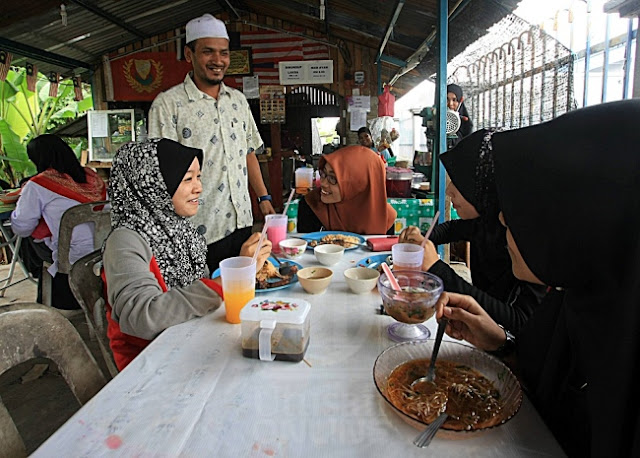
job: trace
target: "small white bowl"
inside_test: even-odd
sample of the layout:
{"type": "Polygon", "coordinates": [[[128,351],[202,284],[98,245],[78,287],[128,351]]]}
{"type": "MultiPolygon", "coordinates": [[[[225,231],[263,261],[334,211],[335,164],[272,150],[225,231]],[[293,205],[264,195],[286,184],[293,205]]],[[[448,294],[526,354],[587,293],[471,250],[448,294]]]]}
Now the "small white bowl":
{"type": "Polygon", "coordinates": [[[344,275],[347,284],[353,293],[360,294],[370,292],[376,285],[380,274],[377,270],[364,267],[356,267],[345,270],[344,275]]]}
{"type": "Polygon", "coordinates": [[[302,269],[297,272],[298,280],[305,291],[311,294],[321,294],[327,289],[331,281],[333,273],[331,270],[323,267],[308,267],[302,269]]]}
{"type": "Polygon", "coordinates": [[[279,242],[280,249],[284,257],[290,259],[295,259],[301,256],[305,251],[307,247],[307,243],[305,240],[296,238],[289,238],[291,239],[286,239],[279,242]]]}
{"type": "Polygon", "coordinates": [[[337,264],[343,256],[345,249],[344,247],[338,245],[328,244],[323,244],[314,247],[314,253],[317,259],[321,264],[329,266],[337,264]]]}

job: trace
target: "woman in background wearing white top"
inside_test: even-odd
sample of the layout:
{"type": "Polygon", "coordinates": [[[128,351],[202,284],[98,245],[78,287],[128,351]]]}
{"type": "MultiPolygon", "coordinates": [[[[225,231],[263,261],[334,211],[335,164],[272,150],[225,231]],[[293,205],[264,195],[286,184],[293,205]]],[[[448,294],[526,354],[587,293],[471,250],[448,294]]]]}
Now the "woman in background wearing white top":
{"type": "MultiPolygon", "coordinates": [[[[57,259],[58,237],[62,215],[68,209],[78,204],[106,200],[106,187],[104,181],[91,169],[82,167],[71,148],[61,139],[55,135],[45,134],[37,137],[30,141],[27,147],[28,158],[36,165],[38,174],[25,183],[16,207],[11,216],[11,224],[13,232],[24,238],[26,249],[20,254],[35,267],[31,272],[38,278],[44,261],[53,262],[48,272],[53,276],[52,297],[52,306],[63,309],[78,309],[79,305],[70,290],[68,282],[68,275],[57,273],[57,259]]],[[[93,229],[88,223],[74,227],[70,246],[69,259],[71,263],[94,250],[93,229]]],[[[40,281],[38,287],[38,303],[42,298],[42,289],[40,281]]]]}

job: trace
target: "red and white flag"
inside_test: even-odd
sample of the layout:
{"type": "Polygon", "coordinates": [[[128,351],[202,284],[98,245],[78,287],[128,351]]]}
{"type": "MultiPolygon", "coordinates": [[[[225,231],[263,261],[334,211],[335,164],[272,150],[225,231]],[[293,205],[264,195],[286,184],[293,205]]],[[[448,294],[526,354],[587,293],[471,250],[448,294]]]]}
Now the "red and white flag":
{"type": "Polygon", "coordinates": [[[5,81],[7,76],[10,69],[10,65],[12,60],[12,54],[9,52],[0,49],[0,80],[5,81]]]}
{"type": "MultiPolygon", "coordinates": [[[[240,38],[240,47],[249,47],[252,51],[252,59],[253,75],[258,77],[261,85],[279,84],[279,62],[286,61],[319,60],[330,58],[329,51],[326,45],[294,35],[264,30],[257,32],[242,32],[240,38]]],[[[241,87],[243,78],[234,78],[230,82],[233,87],[241,87]]]]}
{"type": "Polygon", "coordinates": [[[75,101],[79,101],[83,100],[81,77],[79,76],[75,76],[74,78],[73,76],[74,94],[74,99],[75,101]]]}
{"type": "Polygon", "coordinates": [[[26,71],[27,89],[32,92],[36,92],[36,87],[38,72],[37,67],[33,64],[26,62],[26,71]]]}
{"type": "Polygon", "coordinates": [[[55,72],[50,72],[48,77],[49,83],[50,81],[49,97],[57,97],[58,91],[58,87],[60,78],[60,74],[55,72]]]}

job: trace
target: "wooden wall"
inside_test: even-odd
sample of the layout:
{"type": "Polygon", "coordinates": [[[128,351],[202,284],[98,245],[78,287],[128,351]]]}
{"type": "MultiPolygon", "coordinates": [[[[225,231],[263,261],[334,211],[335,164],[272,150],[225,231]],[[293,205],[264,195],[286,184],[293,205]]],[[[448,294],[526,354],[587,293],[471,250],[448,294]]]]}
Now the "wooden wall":
{"type": "MultiPolygon", "coordinates": [[[[371,110],[368,115],[368,119],[376,118],[377,114],[377,71],[375,63],[376,49],[363,46],[355,42],[340,40],[336,43],[330,40],[334,44],[329,47],[330,57],[334,62],[334,83],[322,85],[335,93],[343,97],[351,96],[354,88],[360,89],[360,95],[371,95],[371,110]],[[356,86],[353,79],[355,71],[365,71],[365,84],[361,86],[356,86]]],[[[266,16],[252,14],[241,22],[230,21],[227,26],[228,30],[233,32],[258,31],[262,28],[250,24],[264,25],[268,30],[294,31],[312,38],[318,38],[322,41],[328,41],[321,34],[309,29],[301,29],[297,25],[278,19],[266,16]]],[[[177,52],[177,37],[184,32],[184,23],[177,28],[119,49],[109,57],[127,54],[140,50],[155,52],[177,52]]],[[[107,109],[104,81],[105,76],[103,71],[96,73],[94,81],[94,100],[97,109],[107,109]]],[[[342,109],[342,132],[346,134],[346,144],[352,144],[357,142],[357,136],[348,130],[348,116],[345,105],[342,109]]],[[[230,20],[224,15],[219,15],[220,20],[230,20]]]]}

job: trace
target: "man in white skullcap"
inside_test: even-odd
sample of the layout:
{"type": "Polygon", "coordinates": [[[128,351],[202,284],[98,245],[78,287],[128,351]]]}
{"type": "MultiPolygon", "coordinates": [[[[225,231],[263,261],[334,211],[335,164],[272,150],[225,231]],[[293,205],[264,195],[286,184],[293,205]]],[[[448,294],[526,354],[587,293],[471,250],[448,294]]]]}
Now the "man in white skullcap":
{"type": "Polygon", "coordinates": [[[229,37],[224,22],[209,14],[188,21],[186,28],[186,44],[184,51],[186,60],[192,64],[192,69],[183,82],[158,95],[152,104],[149,114],[149,136],[170,138],[185,145],[203,150],[201,208],[191,221],[206,237],[208,248],[207,263],[211,272],[216,269],[221,260],[239,254],[241,245],[251,234],[253,219],[248,184],[252,187],[258,197],[260,209],[264,215],[275,213],[263,180],[256,154],[263,150],[263,144],[246,98],[241,92],[228,87],[222,82],[230,62],[229,37]]]}

